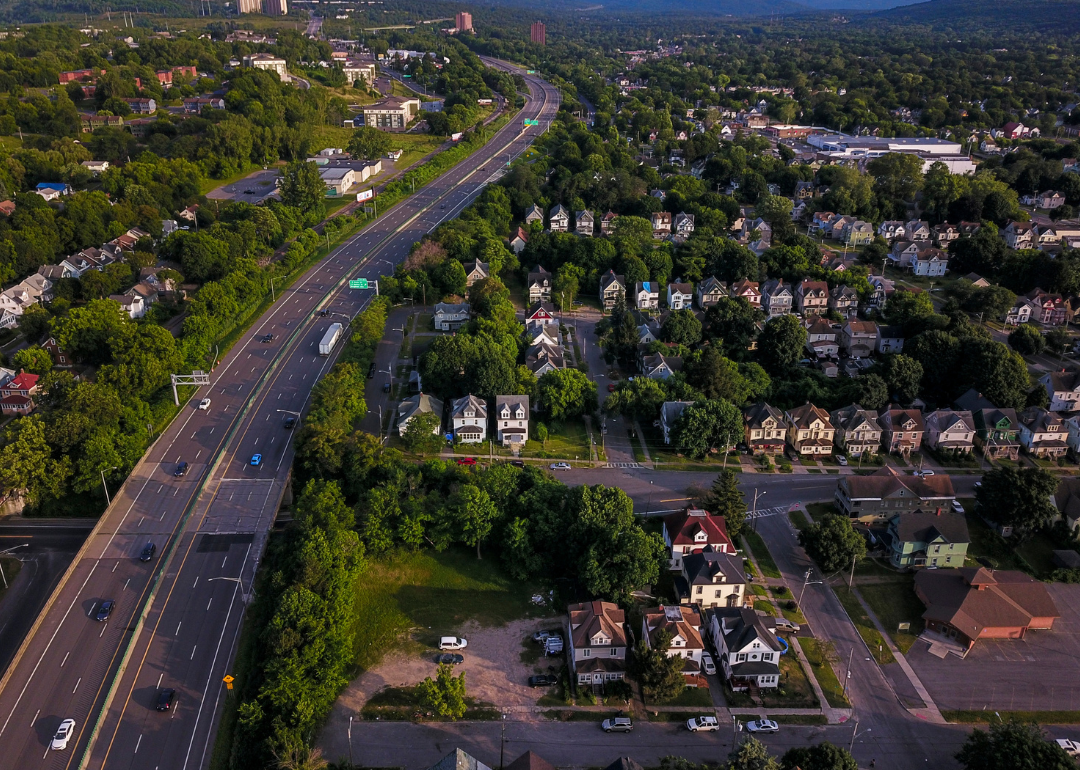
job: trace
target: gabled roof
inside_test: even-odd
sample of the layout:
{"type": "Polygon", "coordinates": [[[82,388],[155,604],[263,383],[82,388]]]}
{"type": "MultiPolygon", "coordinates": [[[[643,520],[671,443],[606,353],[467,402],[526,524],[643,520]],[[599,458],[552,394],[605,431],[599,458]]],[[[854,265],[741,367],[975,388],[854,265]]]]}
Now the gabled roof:
{"type": "Polygon", "coordinates": [[[925,477],[918,477],[913,475],[903,476],[895,469],[890,466],[886,466],[869,475],[861,476],[842,476],[838,484],[846,488],[851,499],[879,499],[896,496],[900,493],[910,494],[922,500],[931,499],[954,498],[955,494],[950,477],[944,474],[925,477]]]}
{"type": "Polygon", "coordinates": [[[708,276],[698,285],[698,290],[702,295],[718,292],[724,294],[727,290],[723,282],[722,282],[714,276],[708,276]]]}
{"type": "Polygon", "coordinates": [[[452,404],[451,418],[456,418],[463,417],[466,410],[471,407],[476,412],[475,416],[478,418],[487,418],[487,406],[485,401],[471,394],[455,400],[452,404]]]}
{"type": "Polygon", "coordinates": [[[831,420],[835,427],[847,431],[855,431],[861,429],[868,429],[874,431],[881,431],[878,422],[878,414],[876,410],[866,410],[855,404],[831,412],[831,420]]]}
{"type": "Polygon", "coordinates": [[[786,426],[786,419],[782,411],[763,402],[748,407],[743,410],[744,423],[751,428],[756,428],[761,426],[764,420],[770,417],[774,419],[780,426],[786,426]]]}
{"type": "Polygon", "coordinates": [[[667,631],[672,638],[679,637],[685,642],[679,649],[704,649],[704,644],[699,630],[702,622],[698,608],[691,605],[679,605],[669,606],[661,605],[656,608],[650,608],[643,611],[644,623],[649,632],[650,643],[656,644],[658,634],[662,631],[667,631]]]}
{"type": "Polygon", "coordinates": [[[570,605],[568,609],[570,632],[575,648],[589,647],[594,636],[601,632],[611,639],[610,643],[604,646],[626,646],[627,642],[625,627],[625,613],[615,603],[597,600],[590,602],[570,605]]]}
{"type": "Polygon", "coordinates": [[[938,514],[934,512],[911,512],[898,514],[892,518],[891,523],[896,529],[897,536],[901,542],[931,543],[937,541],[948,543],[970,543],[970,538],[966,520],[963,515],[949,511],[938,514]]]}
{"type": "Polygon", "coordinates": [[[1004,570],[994,571],[980,567],[943,570],[926,570],[918,572],[915,577],[916,586],[927,607],[923,615],[925,619],[947,623],[974,640],[986,629],[1027,627],[1033,618],[1058,618],[1060,614],[1044,584],[1021,572],[1004,570]]]}
{"type": "Polygon", "coordinates": [[[506,770],[557,770],[553,765],[530,750],[516,759],[506,767],[506,770]]]}
{"type": "Polygon", "coordinates": [[[683,570],[690,585],[722,583],[732,585],[745,583],[745,576],[742,557],[714,550],[711,546],[706,546],[701,552],[693,553],[684,556],[682,560],[683,570]]]}
{"type": "Polygon", "coordinates": [[[1049,372],[1042,378],[1050,384],[1054,391],[1072,391],[1080,389],[1080,369],[1069,369],[1049,372]]]}
{"type": "Polygon", "coordinates": [[[626,285],[624,276],[615,274],[611,269],[600,278],[600,286],[602,291],[612,284],[616,283],[623,288],[626,285]]]}
{"type": "Polygon", "coordinates": [[[824,410],[808,402],[805,404],[788,411],[787,416],[796,429],[809,427],[815,419],[822,421],[826,427],[833,427],[828,413],[824,410]]]}
{"type": "Polygon", "coordinates": [[[555,309],[552,303],[542,301],[538,301],[530,306],[525,316],[526,320],[545,316],[550,317],[554,317],[555,309]]]}
{"type": "Polygon", "coordinates": [[[783,646],[769,627],[775,625],[773,619],[759,615],[751,608],[719,608],[708,611],[717,617],[728,651],[737,652],[744,649],[757,640],[770,650],[777,652],[783,652],[783,646]],[[726,619],[728,630],[724,631],[726,619]]]}
{"type": "MultiPolygon", "coordinates": [[[[707,537],[705,544],[722,544],[734,552],[735,548],[727,533],[725,518],[700,509],[688,508],[683,511],[665,516],[663,520],[663,524],[673,545],[694,545],[699,542],[695,536],[700,532],[704,532],[707,537]]],[[[684,402],[667,402],[671,403],[686,403],[684,402]]]]}
{"type": "Polygon", "coordinates": [[[882,414],[883,422],[883,428],[886,424],[894,429],[898,429],[906,425],[910,425],[913,427],[903,427],[903,430],[925,431],[925,425],[921,410],[916,409],[909,409],[895,408],[891,406],[882,414]]]}

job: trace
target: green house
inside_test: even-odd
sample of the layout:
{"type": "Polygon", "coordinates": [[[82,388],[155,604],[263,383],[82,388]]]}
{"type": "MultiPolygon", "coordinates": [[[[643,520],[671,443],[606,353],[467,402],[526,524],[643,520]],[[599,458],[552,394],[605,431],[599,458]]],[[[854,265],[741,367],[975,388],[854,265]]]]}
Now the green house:
{"type": "Polygon", "coordinates": [[[960,514],[949,512],[914,512],[897,514],[890,521],[888,532],[890,548],[890,560],[896,568],[936,567],[963,567],[970,539],[965,518],[960,514]]]}

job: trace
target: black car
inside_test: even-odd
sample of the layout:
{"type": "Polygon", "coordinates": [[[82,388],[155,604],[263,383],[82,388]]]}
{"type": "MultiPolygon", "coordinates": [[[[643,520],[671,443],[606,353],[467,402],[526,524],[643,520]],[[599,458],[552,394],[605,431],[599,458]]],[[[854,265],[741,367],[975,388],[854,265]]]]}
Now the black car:
{"type": "Polygon", "coordinates": [[[156,546],[153,542],[148,542],[142,551],[140,557],[140,561],[145,562],[151,561],[156,553],[156,546]]]}
{"type": "Polygon", "coordinates": [[[186,475],[189,466],[187,462],[180,462],[175,470],[173,475],[176,477],[182,477],[186,475]]]}
{"type": "Polygon", "coordinates": [[[115,602],[111,600],[105,600],[100,603],[94,616],[95,621],[103,622],[108,620],[115,606],[115,602]]]}
{"type": "Polygon", "coordinates": [[[526,466],[523,460],[511,460],[510,463],[513,466],[522,468],[526,466]]]}
{"type": "Polygon", "coordinates": [[[547,687],[557,685],[559,680],[557,676],[548,674],[543,674],[539,675],[529,676],[528,683],[530,687],[547,687]]]}
{"type": "Polygon", "coordinates": [[[263,336],[261,340],[264,343],[269,343],[274,341],[275,337],[273,333],[268,333],[263,336]]]}
{"type": "Polygon", "coordinates": [[[367,378],[369,379],[373,378],[376,372],[376,365],[373,361],[369,366],[367,374],[367,378]]]}
{"type": "Polygon", "coordinates": [[[297,419],[293,416],[289,416],[285,418],[283,423],[283,427],[287,429],[292,429],[295,425],[297,419]]]}
{"type": "Polygon", "coordinates": [[[175,701],[176,690],[172,689],[164,689],[159,692],[155,709],[160,712],[170,711],[175,701]]]}
{"type": "Polygon", "coordinates": [[[444,653],[436,656],[435,662],[439,664],[449,664],[454,665],[461,664],[464,659],[462,655],[454,653],[444,653]]]}

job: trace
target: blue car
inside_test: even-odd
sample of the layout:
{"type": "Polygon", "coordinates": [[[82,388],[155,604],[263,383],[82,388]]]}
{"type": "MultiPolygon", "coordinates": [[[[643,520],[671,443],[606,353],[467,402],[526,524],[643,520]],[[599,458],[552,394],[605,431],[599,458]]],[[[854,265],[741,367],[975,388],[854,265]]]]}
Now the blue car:
{"type": "Polygon", "coordinates": [[[251,459],[250,465],[256,467],[260,466],[262,462],[262,454],[254,454],[251,459]]]}

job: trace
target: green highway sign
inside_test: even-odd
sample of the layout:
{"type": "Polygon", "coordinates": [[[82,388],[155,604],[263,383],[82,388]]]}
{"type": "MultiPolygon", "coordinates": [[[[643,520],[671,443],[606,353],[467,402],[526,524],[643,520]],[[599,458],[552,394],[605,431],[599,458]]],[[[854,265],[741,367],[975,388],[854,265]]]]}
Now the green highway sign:
{"type": "Polygon", "coordinates": [[[527,74],[531,74],[529,75],[535,74],[535,70],[526,70],[527,74]]]}
{"type": "Polygon", "coordinates": [[[369,288],[368,279],[353,279],[349,281],[349,289],[365,289],[369,288]]]}
{"type": "Polygon", "coordinates": [[[536,120],[525,119],[524,121],[524,125],[527,126],[538,126],[540,121],[536,120]]]}

